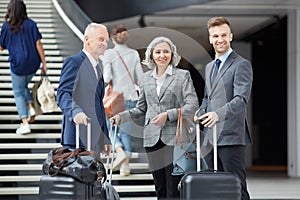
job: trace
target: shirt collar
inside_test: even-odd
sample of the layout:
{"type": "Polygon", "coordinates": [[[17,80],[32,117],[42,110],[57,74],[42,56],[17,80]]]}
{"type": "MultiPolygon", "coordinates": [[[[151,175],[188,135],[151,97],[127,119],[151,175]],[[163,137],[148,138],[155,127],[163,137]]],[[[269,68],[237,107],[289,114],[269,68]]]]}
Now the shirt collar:
{"type": "Polygon", "coordinates": [[[229,56],[233,50],[230,48],[228,51],[221,56],[219,58],[215,57],[215,61],[217,59],[221,60],[221,64],[220,67],[224,64],[226,60],[229,56]]]}
{"type": "Polygon", "coordinates": [[[85,49],[81,50],[87,55],[87,57],[91,63],[93,67],[96,67],[97,63],[98,64],[97,60],[94,59],[92,55],[91,57],[91,54],[87,51],[85,49]]]}
{"type": "MultiPolygon", "coordinates": [[[[172,65],[168,65],[168,66],[165,72],[162,76],[168,75],[172,75],[173,67],[172,65]]],[[[157,75],[156,71],[157,73],[157,71],[155,67],[151,74],[152,77],[157,78],[158,78],[157,75]]]]}

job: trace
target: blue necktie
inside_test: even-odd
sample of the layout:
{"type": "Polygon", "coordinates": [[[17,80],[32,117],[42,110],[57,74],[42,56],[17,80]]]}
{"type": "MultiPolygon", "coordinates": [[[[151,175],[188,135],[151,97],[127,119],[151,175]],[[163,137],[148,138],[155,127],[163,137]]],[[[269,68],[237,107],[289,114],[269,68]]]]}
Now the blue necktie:
{"type": "Polygon", "coordinates": [[[101,70],[99,64],[96,65],[97,77],[99,81],[101,74],[101,70]]]}
{"type": "Polygon", "coordinates": [[[211,80],[211,85],[212,85],[217,75],[221,62],[221,60],[217,59],[216,60],[214,64],[213,75],[212,73],[211,80]]]}

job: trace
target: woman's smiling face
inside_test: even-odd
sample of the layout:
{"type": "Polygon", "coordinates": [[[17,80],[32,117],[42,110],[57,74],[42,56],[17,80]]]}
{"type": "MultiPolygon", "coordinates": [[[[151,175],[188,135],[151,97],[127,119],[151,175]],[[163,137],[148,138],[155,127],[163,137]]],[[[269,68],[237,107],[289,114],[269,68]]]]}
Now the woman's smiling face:
{"type": "Polygon", "coordinates": [[[170,64],[172,57],[172,52],[170,46],[167,42],[162,42],[158,44],[154,47],[152,54],[153,58],[153,59],[156,65],[162,67],[166,67],[170,64]]]}

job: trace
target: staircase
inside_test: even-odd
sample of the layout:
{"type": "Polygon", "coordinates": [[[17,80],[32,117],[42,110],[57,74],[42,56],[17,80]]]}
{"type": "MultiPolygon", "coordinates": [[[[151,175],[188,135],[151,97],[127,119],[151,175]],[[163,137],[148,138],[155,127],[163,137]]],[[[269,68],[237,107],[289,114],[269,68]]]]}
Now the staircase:
{"type": "MultiPolygon", "coordinates": [[[[31,126],[32,133],[25,135],[16,135],[14,131],[19,127],[20,121],[14,101],[9,66],[7,49],[0,53],[0,199],[15,199],[30,200],[37,199],[39,188],[39,182],[42,175],[42,163],[46,158],[49,150],[59,146],[62,112],[47,113],[36,117],[36,121],[31,126]]],[[[63,59],[69,55],[78,52],[82,47],[82,42],[72,33],[59,16],[54,7],[51,0],[26,0],[28,16],[36,22],[43,37],[42,41],[45,52],[48,70],[47,74],[52,84],[56,89],[58,86],[59,77],[63,59]]],[[[133,158],[130,167],[133,173],[127,177],[120,176],[116,173],[113,174],[113,185],[119,193],[122,199],[154,199],[154,187],[151,174],[147,173],[148,164],[140,161],[141,155],[138,153],[133,153],[133,158]]],[[[0,0],[0,22],[2,25],[4,15],[6,11],[8,0],[0,0]]],[[[40,80],[40,69],[28,87],[32,87],[34,81],[40,80]]]]}

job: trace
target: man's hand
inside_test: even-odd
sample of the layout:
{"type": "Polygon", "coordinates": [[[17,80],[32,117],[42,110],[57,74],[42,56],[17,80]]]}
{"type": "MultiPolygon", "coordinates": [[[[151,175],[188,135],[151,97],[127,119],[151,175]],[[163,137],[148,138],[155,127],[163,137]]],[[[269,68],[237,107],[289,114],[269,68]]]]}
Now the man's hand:
{"type": "Polygon", "coordinates": [[[112,145],[111,144],[108,144],[104,145],[104,147],[102,153],[103,154],[107,156],[109,156],[112,151],[112,145]]]}
{"type": "Polygon", "coordinates": [[[81,112],[77,114],[76,115],[73,120],[75,123],[76,124],[82,124],[87,125],[88,123],[88,118],[84,112],[81,112]]]}
{"type": "Polygon", "coordinates": [[[219,119],[218,115],[214,112],[209,112],[204,114],[199,117],[198,116],[198,120],[200,120],[201,124],[205,126],[205,127],[209,127],[209,128],[213,126],[219,119]]]}

